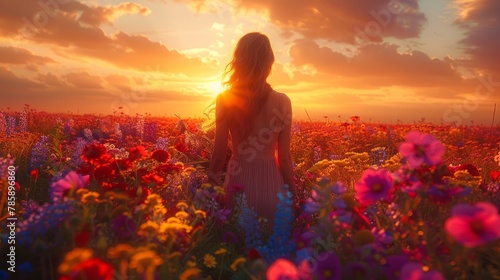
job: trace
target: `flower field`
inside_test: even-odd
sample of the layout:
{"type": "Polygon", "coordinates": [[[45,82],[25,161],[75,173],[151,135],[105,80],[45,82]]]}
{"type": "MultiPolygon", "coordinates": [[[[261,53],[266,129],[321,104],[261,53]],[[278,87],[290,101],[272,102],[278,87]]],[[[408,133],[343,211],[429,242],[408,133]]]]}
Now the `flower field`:
{"type": "Polygon", "coordinates": [[[284,185],[273,223],[258,217],[245,203],[245,186],[232,186],[238,194],[235,209],[224,209],[224,188],[206,183],[208,163],[212,150],[213,131],[203,132],[201,119],[158,118],[147,115],[128,116],[120,113],[105,116],[44,113],[27,107],[21,112],[0,113],[0,214],[1,256],[0,279],[345,279],[500,279],[500,127],[438,125],[429,123],[399,124],[366,123],[357,116],[334,122],[293,122],[292,150],[297,198],[293,198],[284,185]]]}

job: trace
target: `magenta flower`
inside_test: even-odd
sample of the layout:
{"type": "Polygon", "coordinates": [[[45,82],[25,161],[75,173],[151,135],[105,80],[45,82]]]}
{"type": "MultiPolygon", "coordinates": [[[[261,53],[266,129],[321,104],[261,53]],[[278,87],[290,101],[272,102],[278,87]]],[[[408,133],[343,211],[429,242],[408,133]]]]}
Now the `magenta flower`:
{"type": "Polygon", "coordinates": [[[406,159],[407,163],[411,168],[415,168],[419,167],[424,163],[431,165],[436,165],[440,163],[445,150],[444,146],[430,134],[422,134],[417,131],[410,131],[406,136],[406,142],[402,143],[399,147],[399,152],[402,157],[406,159]]]}
{"type": "Polygon", "coordinates": [[[409,280],[444,280],[444,278],[442,274],[438,271],[434,270],[430,270],[427,266],[425,268],[422,264],[413,262],[408,262],[403,267],[401,271],[400,279],[409,280]]]}
{"type": "Polygon", "coordinates": [[[51,184],[51,196],[52,200],[56,200],[73,193],[77,190],[84,188],[89,182],[89,175],[82,176],[74,171],[71,171],[63,178],[51,184]]]}
{"type": "Polygon", "coordinates": [[[378,170],[368,169],[363,172],[361,179],[356,183],[354,188],[356,192],[355,197],[363,206],[367,206],[381,200],[388,202],[392,200],[394,191],[393,180],[388,170],[382,169],[378,170]]]}
{"type": "Polygon", "coordinates": [[[290,261],[286,259],[279,258],[270,265],[266,273],[266,279],[271,280],[280,280],[284,279],[291,280],[300,280],[299,272],[296,266],[290,261]]]}
{"type": "Polygon", "coordinates": [[[316,266],[315,273],[316,279],[321,280],[338,280],[342,279],[342,265],[339,257],[335,253],[331,252],[324,252],[320,254],[315,258],[317,264],[317,268],[316,266]]]}
{"type": "Polygon", "coordinates": [[[445,228],[448,234],[466,247],[474,247],[480,245],[482,245],[494,240],[500,239],[500,217],[497,209],[493,204],[486,202],[479,202],[473,206],[463,204],[456,206],[452,209],[452,217],[448,218],[445,223],[445,228]]]}

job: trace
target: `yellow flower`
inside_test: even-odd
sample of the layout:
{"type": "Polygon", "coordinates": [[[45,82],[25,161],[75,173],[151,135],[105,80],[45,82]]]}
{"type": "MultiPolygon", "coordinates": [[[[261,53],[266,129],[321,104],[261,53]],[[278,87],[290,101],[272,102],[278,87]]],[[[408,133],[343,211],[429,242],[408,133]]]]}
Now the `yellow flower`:
{"type": "Polygon", "coordinates": [[[141,273],[149,269],[149,268],[158,266],[162,264],[163,262],[161,258],[154,252],[150,250],[146,250],[137,253],[133,256],[131,260],[130,267],[137,270],[140,274],[141,273]]]}
{"type": "Polygon", "coordinates": [[[198,215],[199,215],[204,218],[206,218],[206,216],[207,216],[205,211],[201,210],[195,210],[195,214],[198,215]]]}
{"type": "Polygon", "coordinates": [[[176,207],[180,210],[184,211],[185,209],[189,207],[186,202],[182,201],[181,201],[177,203],[176,207]]]}
{"type": "Polygon", "coordinates": [[[224,195],[225,195],[225,191],[223,187],[219,186],[215,186],[214,189],[214,190],[217,194],[224,195]]]}
{"type": "Polygon", "coordinates": [[[183,211],[179,211],[174,215],[178,218],[182,220],[185,219],[186,219],[190,216],[189,215],[187,212],[183,211]]]}
{"type": "Polygon", "coordinates": [[[215,268],[217,266],[217,262],[214,256],[209,254],[205,254],[203,261],[204,265],[209,268],[215,268]]]}
{"type": "Polygon", "coordinates": [[[173,217],[171,217],[167,219],[167,223],[181,223],[181,220],[179,218],[173,217]]]}
{"type": "Polygon", "coordinates": [[[182,272],[180,276],[179,277],[180,280],[194,280],[201,279],[201,272],[198,268],[192,267],[191,267],[182,272]]]}
{"type": "Polygon", "coordinates": [[[157,234],[158,234],[159,229],[159,225],[156,223],[151,221],[147,221],[141,225],[137,233],[139,236],[143,236],[150,237],[154,236],[157,234]]]}
{"type": "Polygon", "coordinates": [[[76,248],[66,254],[63,261],[58,268],[59,273],[64,275],[70,273],[74,265],[78,264],[91,258],[93,254],[93,250],[86,248],[76,248]]]}
{"type": "Polygon", "coordinates": [[[108,253],[107,254],[108,258],[113,259],[128,259],[132,255],[134,251],[133,247],[127,244],[119,244],[115,246],[108,249],[108,253]]]}
{"type": "Polygon", "coordinates": [[[95,192],[88,192],[83,195],[81,199],[81,202],[85,204],[90,204],[99,202],[99,193],[95,192]]]}
{"type": "Polygon", "coordinates": [[[190,260],[188,260],[186,264],[187,264],[188,267],[196,267],[196,259],[193,255],[190,260]]]}
{"type": "Polygon", "coordinates": [[[167,257],[168,259],[179,258],[177,257],[182,257],[182,253],[181,253],[177,251],[176,251],[172,253],[170,253],[167,257]]]}
{"type": "Polygon", "coordinates": [[[196,171],[196,168],[192,167],[188,167],[184,169],[183,172],[188,173],[188,174],[192,172],[196,171]]]}
{"type": "Polygon", "coordinates": [[[162,204],[162,198],[157,194],[149,194],[144,203],[145,205],[146,203],[147,207],[151,207],[152,208],[157,205],[162,204]]]}
{"type": "Polygon", "coordinates": [[[216,250],[214,254],[217,255],[219,255],[227,253],[227,250],[225,248],[221,248],[217,250],[217,252],[216,250]]]}
{"type": "Polygon", "coordinates": [[[236,271],[240,265],[244,264],[246,261],[247,260],[243,257],[240,257],[236,259],[230,266],[233,271],[236,271]]]}

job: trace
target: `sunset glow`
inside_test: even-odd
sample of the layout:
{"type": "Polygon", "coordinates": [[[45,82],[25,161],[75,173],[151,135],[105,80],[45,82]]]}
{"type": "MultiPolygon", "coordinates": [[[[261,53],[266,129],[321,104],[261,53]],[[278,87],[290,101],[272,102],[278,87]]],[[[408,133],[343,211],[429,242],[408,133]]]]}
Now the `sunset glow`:
{"type": "Polygon", "coordinates": [[[498,1],[482,0],[444,0],[428,1],[398,0],[350,1],[332,0],[294,1],[289,4],[276,0],[179,0],[95,1],[73,0],[22,0],[0,2],[0,100],[0,111],[19,110],[26,104],[38,110],[53,112],[68,112],[110,114],[121,105],[129,113],[188,117],[199,116],[221,90],[222,75],[238,39],[248,32],[260,31],[270,38],[277,59],[269,81],[275,90],[286,93],[291,98],[295,119],[306,119],[306,109],[312,119],[321,120],[326,116],[335,119],[358,115],[365,121],[398,122],[426,121],[461,124],[491,123],[494,104],[499,103],[500,71],[499,65],[500,5],[498,1]]]}

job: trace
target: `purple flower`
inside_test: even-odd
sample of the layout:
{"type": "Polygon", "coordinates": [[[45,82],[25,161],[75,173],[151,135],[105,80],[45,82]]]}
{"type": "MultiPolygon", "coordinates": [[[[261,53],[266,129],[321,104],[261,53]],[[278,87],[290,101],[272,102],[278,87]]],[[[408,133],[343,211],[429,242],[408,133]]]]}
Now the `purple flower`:
{"type": "Polygon", "coordinates": [[[408,262],[409,262],[409,258],[405,255],[391,255],[386,258],[387,262],[383,267],[383,270],[388,280],[398,280],[400,279],[401,271],[402,267],[408,262]]]}
{"type": "Polygon", "coordinates": [[[409,280],[444,280],[444,278],[442,274],[438,271],[434,270],[430,270],[428,266],[423,266],[422,264],[413,262],[409,262],[402,268],[401,272],[401,276],[400,279],[409,280]]]}
{"type": "Polygon", "coordinates": [[[399,153],[406,159],[407,163],[411,168],[415,168],[419,167],[424,163],[431,165],[436,165],[440,163],[442,159],[445,149],[441,142],[437,141],[432,135],[428,134],[422,134],[417,131],[410,131],[406,136],[406,142],[402,143],[399,148],[399,153]]]}
{"type": "Polygon", "coordinates": [[[238,238],[236,234],[230,231],[228,231],[224,233],[223,237],[223,241],[227,243],[231,243],[236,244],[238,242],[238,238]]]}
{"type": "Polygon", "coordinates": [[[124,214],[120,214],[114,219],[112,224],[111,227],[112,231],[118,239],[128,239],[134,236],[136,231],[137,227],[134,221],[126,215],[124,214]]]}
{"type": "Polygon", "coordinates": [[[362,177],[359,181],[355,184],[356,198],[363,206],[367,206],[381,200],[388,202],[392,201],[394,189],[392,177],[388,170],[382,169],[378,170],[368,169],[363,172],[362,177]]]}
{"type": "Polygon", "coordinates": [[[338,280],[342,279],[342,265],[339,258],[335,253],[331,252],[323,252],[314,259],[317,263],[316,269],[312,268],[315,272],[316,278],[314,279],[323,280],[338,280]]]}
{"type": "Polygon", "coordinates": [[[63,178],[51,184],[51,197],[53,201],[60,199],[65,196],[69,195],[71,196],[76,190],[84,188],[89,182],[89,175],[82,176],[74,171],[71,171],[63,178]]]}

